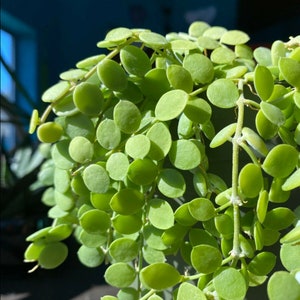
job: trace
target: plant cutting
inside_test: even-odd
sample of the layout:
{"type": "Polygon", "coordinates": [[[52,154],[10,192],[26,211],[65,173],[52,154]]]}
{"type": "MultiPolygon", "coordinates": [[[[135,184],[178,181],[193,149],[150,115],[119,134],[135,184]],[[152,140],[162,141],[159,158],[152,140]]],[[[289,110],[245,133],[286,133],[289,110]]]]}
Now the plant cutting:
{"type": "Polygon", "coordinates": [[[24,254],[26,262],[35,262],[32,271],[38,268],[52,269],[60,265],[67,259],[68,249],[64,241],[72,235],[78,242],[78,258],[83,265],[93,268],[106,263],[105,281],[119,290],[117,295],[103,295],[102,300],[123,299],[191,299],[245,299],[248,291],[266,283],[268,299],[300,299],[300,250],[299,211],[292,194],[299,191],[300,182],[299,159],[300,132],[300,37],[292,37],[287,41],[274,41],[270,48],[264,47],[251,48],[248,44],[250,39],[247,33],[197,21],[190,25],[187,33],[170,33],[164,36],[146,29],[115,28],[108,32],[103,40],[96,43],[103,53],[79,61],[74,68],[61,73],[58,83],[46,90],[40,98],[48,105],[43,113],[33,110],[29,132],[36,133],[42,145],[47,145],[48,149],[38,178],[47,187],[41,200],[49,207],[48,217],[53,219],[53,224],[26,237],[29,244],[24,254]],[[275,264],[281,261],[283,269],[275,270],[275,264]]]}

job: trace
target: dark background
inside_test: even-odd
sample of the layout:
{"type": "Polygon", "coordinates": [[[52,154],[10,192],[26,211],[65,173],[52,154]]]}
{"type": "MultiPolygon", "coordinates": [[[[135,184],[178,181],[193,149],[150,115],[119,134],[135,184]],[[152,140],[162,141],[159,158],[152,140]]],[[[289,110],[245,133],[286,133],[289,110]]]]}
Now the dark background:
{"type": "MultiPolygon", "coordinates": [[[[264,45],[269,46],[273,40],[279,39],[285,41],[291,36],[299,35],[300,23],[300,5],[299,0],[287,0],[277,4],[273,1],[221,0],[217,1],[209,0],[198,1],[186,0],[156,0],[150,1],[126,0],[1,0],[1,9],[20,20],[33,29],[36,35],[37,49],[37,101],[44,90],[58,81],[58,75],[62,72],[74,67],[77,62],[84,58],[102,52],[96,46],[97,42],[104,39],[105,35],[110,29],[121,26],[132,28],[148,28],[155,32],[163,34],[173,31],[177,32],[181,31],[186,32],[190,23],[197,20],[205,21],[212,25],[223,26],[229,29],[242,29],[250,35],[250,44],[254,46],[264,45]]],[[[26,233],[10,230],[1,232],[1,299],[63,300],[74,299],[83,295],[80,299],[98,299],[107,292],[102,290],[92,293],[83,294],[87,290],[93,291],[93,287],[104,287],[103,275],[105,267],[94,269],[87,269],[77,262],[75,241],[69,240],[71,252],[67,261],[61,266],[54,270],[38,270],[31,274],[26,273],[31,266],[23,263],[23,253],[27,245],[24,237],[31,231],[30,226],[26,233]],[[3,296],[10,294],[10,298],[3,296]]],[[[37,210],[42,220],[47,210],[37,203],[37,210]]],[[[265,294],[250,295],[248,299],[267,299],[265,294]]],[[[1,22],[3,28],[5,29],[5,22],[1,22]]]]}

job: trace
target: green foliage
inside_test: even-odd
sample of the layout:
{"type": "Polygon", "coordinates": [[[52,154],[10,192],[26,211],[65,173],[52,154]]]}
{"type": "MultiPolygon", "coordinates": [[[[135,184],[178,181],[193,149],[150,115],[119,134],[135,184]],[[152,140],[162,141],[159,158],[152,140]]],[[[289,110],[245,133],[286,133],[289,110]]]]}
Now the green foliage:
{"type": "Polygon", "coordinates": [[[130,29],[122,27],[111,30],[96,46],[106,49],[107,53],[84,59],[77,63],[75,69],[60,74],[61,81],[46,91],[41,98],[50,105],[40,117],[37,110],[33,111],[30,127],[30,134],[36,130],[40,141],[49,145],[51,155],[40,168],[39,181],[48,188],[43,195],[43,202],[49,206],[49,215],[54,224],[26,238],[30,244],[25,253],[25,261],[35,261],[39,267],[52,268],[62,263],[68,255],[63,241],[73,233],[78,241],[78,259],[87,267],[96,267],[103,263],[109,264],[104,276],[107,283],[120,289],[116,296],[105,296],[101,299],[162,299],[166,292],[174,299],[244,299],[249,289],[267,282],[267,292],[270,300],[285,299],[300,299],[299,285],[299,213],[285,205],[290,200],[292,191],[299,189],[299,141],[300,100],[299,37],[286,42],[275,41],[270,48],[260,47],[253,50],[248,46],[249,36],[244,32],[211,25],[199,21],[191,24],[187,33],[170,33],[165,36],[144,29],[130,29]],[[221,164],[214,155],[215,151],[231,158],[229,164],[221,164]],[[274,271],[274,267],[280,258],[284,270],[274,271]],[[281,244],[280,254],[266,247],[281,244]],[[54,119],[47,121],[51,112],[55,113],[54,119]]]}

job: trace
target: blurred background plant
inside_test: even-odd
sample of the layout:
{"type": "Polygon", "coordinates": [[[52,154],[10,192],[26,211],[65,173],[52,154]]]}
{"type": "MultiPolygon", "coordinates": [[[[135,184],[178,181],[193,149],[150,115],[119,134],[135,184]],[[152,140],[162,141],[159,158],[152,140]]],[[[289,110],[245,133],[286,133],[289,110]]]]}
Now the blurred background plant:
{"type": "Polygon", "coordinates": [[[1,93],[1,198],[0,202],[1,230],[1,264],[18,264],[22,263],[22,250],[24,247],[24,237],[35,228],[39,227],[38,223],[43,221],[45,217],[45,211],[40,199],[43,188],[35,184],[37,177],[38,170],[44,159],[42,153],[38,150],[34,139],[28,136],[26,129],[30,117],[22,106],[29,107],[33,107],[34,103],[30,96],[18,79],[16,74],[9,66],[1,54],[1,63],[4,69],[3,76],[7,76],[9,81],[13,83],[17,91],[22,94],[26,103],[22,102],[22,105],[12,101],[3,93],[1,93]]]}

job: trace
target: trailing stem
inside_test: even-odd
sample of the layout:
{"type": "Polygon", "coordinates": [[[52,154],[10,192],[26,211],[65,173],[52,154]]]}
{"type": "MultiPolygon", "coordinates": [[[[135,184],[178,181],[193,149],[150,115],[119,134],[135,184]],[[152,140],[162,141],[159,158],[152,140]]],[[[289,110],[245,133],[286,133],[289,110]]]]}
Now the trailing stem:
{"type": "MultiPolygon", "coordinates": [[[[239,149],[242,136],[242,131],[244,119],[244,105],[245,107],[243,94],[242,92],[237,102],[237,126],[235,134],[232,140],[232,189],[231,202],[233,206],[234,229],[233,244],[233,248],[231,254],[234,260],[235,264],[240,257],[241,253],[239,238],[240,230],[240,206],[242,205],[242,201],[239,196],[238,191],[238,185],[239,163],[239,149]]],[[[242,86],[243,82],[239,80],[239,89],[242,91],[242,86]]]]}

